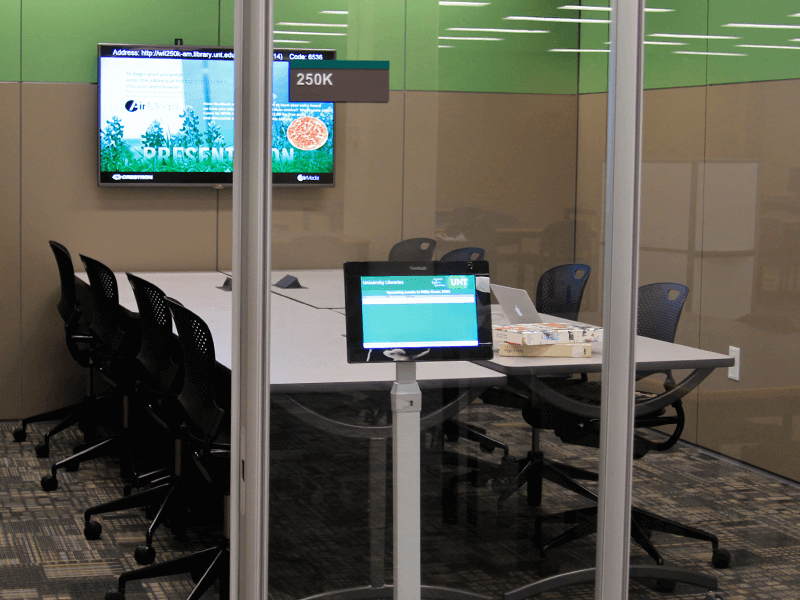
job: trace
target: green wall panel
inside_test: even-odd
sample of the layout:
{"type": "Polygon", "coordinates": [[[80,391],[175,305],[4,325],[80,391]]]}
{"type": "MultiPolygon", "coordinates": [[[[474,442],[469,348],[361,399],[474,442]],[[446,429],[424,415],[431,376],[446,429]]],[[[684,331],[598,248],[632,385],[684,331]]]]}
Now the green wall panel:
{"type": "MultiPolygon", "coordinates": [[[[644,84],[646,89],[680,87],[706,85],[706,55],[675,54],[676,51],[707,51],[708,42],[704,39],[686,39],[662,37],[658,34],[706,35],[707,29],[707,12],[705,3],[692,0],[663,0],[650,2],[648,7],[669,9],[673,12],[647,12],[645,24],[645,65],[644,84]],[[682,45],[669,45],[665,43],[682,45]]],[[[580,93],[606,92],[608,85],[608,54],[582,53],[580,67],[580,93]]],[[[608,28],[602,29],[596,25],[583,25],[581,29],[581,49],[608,48],[608,28]]],[[[597,18],[598,11],[580,11],[583,18],[597,18]]],[[[609,6],[607,2],[595,1],[586,4],[609,6]]]]}
{"type": "Polygon", "coordinates": [[[234,0],[220,0],[219,17],[220,41],[219,45],[232,47],[234,44],[234,0]]]}
{"type": "Polygon", "coordinates": [[[390,88],[396,90],[403,90],[405,18],[405,0],[306,0],[302,2],[295,0],[276,0],[274,7],[274,44],[276,48],[297,49],[332,49],[337,51],[337,58],[341,60],[388,60],[390,64],[390,88]],[[322,14],[323,10],[347,11],[347,14],[322,14]],[[346,27],[333,27],[325,25],[346,25],[346,27]]]}
{"type": "Polygon", "coordinates": [[[678,54],[674,52],[705,52],[708,48],[708,40],[699,38],[692,39],[660,37],[667,34],[703,35],[707,34],[707,3],[694,0],[660,0],[649,2],[648,7],[672,9],[672,12],[662,13],[646,12],[645,27],[645,41],[651,43],[645,44],[645,67],[644,84],[646,89],[682,87],[706,85],[706,55],[678,54]],[[679,44],[684,45],[658,45],[651,42],[679,44]]]}
{"type": "Polygon", "coordinates": [[[578,27],[572,23],[537,22],[505,19],[510,16],[535,16],[540,17],[565,16],[558,8],[563,2],[551,0],[512,0],[492,3],[486,6],[441,6],[431,0],[408,0],[406,48],[407,52],[406,88],[410,90],[487,92],[542,93],[564,94],[577,92],[577,57],[571,53],[549,52],[555,48],[575,48],[578,38],[578,27]],[[525,33],[520,30],[543,30],[547,33],[525,33]],[[477,29],[512,30],[517,31],[474,31],[477,29]],[[457,38],[494,38],[483,40],[457,39],[457,38]]]}
{"type": "Polygon", "coordinates": [[[134,3],[103,0],[75,0],[71,2],[54,2],[47,0],[22,0],[21,29],[21,77],[23,81],[50,82],[96,82],[96,44],[101,43],[173,44],[175,38],[182,38],[186,45],[218,45],[219,0],[194,0],[190,3],[177,0],[141,0],[134,3]]]}
{"type": "Polygon", "coordinates": [[[711,40],[708,48],[712,51],[747,55],[730,57],[710,56],[708,63],[708,83],[713,84],[800,78],[800,29],[724,27],[730,23],[789,25],[800,27],[800,18],[789,16],[800,13],[800,3],[795,0],[709,0],[709,33],[741,37],[737,40],[711,40]],[[748,48],[741,45],[780,46],[797,49],[771,48],[748,48]]]}
{"type": "Polygon", "coordinates": [[[20,0],[4,0],[0,5],[0,55],[2,59],[0,63],[0,81],[13,82],[20,81],[20,13],[21,9],[20,0]]]}

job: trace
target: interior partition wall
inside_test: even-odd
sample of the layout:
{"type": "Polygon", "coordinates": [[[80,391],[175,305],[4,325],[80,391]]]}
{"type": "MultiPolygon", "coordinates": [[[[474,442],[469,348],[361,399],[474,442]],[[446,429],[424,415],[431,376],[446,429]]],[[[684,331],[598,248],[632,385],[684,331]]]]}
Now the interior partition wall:
{"type": "MultiPolygon", "coordinates": [[[[792,457],[796,445],[797,393],[796,352],[790,342],[798,316],[794,223],[798,209],[798,61],[800,20],[792,2],[710,2],[706,3],[670,2],[649,5],[646,20],[645,87],[640,282],[673,281],[689,285],[690,291],[676,339],[685,344],[727,354],[730,347],[741,349],[739,379],[731,379],[722,368],[684,401],[687,412],[686,440],[795,480],[800,474],[792,457]]],[[[606,95],[601,72],[605,59],[601,50],[606,40],[597,29],[584,28],[581,39],[583,49],[580,72],[577,215],[590,214],[603,204],[602,170],[606,95]]],[[[578,240],[577,255],[601,268],[578,240]]],[[[596,254],[603,240],[589,244],[596,254]]]]}

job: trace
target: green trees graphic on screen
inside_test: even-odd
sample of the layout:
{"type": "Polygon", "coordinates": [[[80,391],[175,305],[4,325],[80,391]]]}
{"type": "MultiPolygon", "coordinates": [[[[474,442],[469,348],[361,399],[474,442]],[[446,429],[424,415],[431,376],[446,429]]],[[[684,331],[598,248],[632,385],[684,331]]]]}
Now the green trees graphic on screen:
{"type": "Polygon", "coordinates": [[[192,107],[187,106],[180,116],[183,120],[180,130],[171,134],[158,119],[153,120],[139,140],[125,140],[124,135],[124,124],[117,115],[106,121],[106,127],[100,131],[100,167],[102,172],[233,172],[233,146],[227,146],[219,125],[212,120],[207,122],[205,132],[201,127],[201,120],[192,107]]]}

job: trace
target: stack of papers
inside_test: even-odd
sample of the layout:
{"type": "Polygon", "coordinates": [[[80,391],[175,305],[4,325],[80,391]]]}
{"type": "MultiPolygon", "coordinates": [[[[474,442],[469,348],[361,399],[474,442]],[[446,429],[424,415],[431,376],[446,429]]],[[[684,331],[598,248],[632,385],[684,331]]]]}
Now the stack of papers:
{"type": "Polygon", "coordinates": [[[528,324],[506,325],[493,325],[493,338],[496,343],[505,343],[531,346],[561,344],[585,344],[602,341],[602,327],[587,325],[578,325],[559,323],[532,323],[528,324]]]}

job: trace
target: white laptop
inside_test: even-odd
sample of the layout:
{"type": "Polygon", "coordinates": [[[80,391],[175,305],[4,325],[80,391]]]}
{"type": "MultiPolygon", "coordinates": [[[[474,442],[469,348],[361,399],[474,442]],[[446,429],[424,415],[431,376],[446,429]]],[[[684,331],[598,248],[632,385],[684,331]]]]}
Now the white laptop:
{"type": "Polygon", "coordinates": [[[542,322],[541,318],[526,290],[493,284],[491,284],[492,291],[499,302],[510,324],[514,325],[525,323],[538,323],[542,322]]]}

